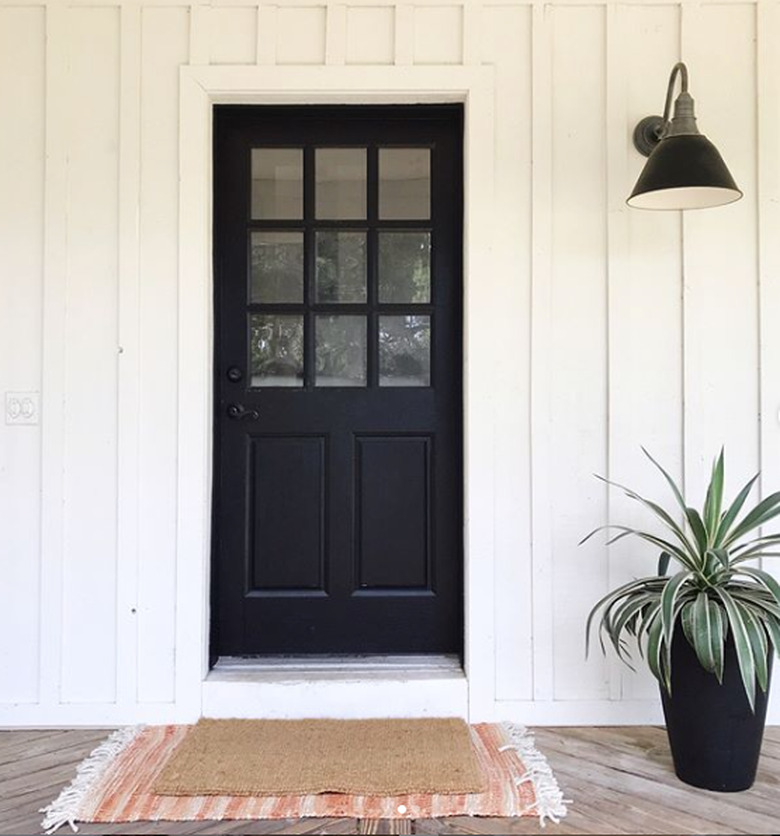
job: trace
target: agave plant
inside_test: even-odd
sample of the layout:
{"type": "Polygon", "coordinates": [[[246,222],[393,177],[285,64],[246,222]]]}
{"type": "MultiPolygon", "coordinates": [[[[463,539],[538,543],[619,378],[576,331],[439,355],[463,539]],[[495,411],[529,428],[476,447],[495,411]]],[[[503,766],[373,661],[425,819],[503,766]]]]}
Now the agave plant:
{"type": "Polygon", "coordinates": [[[630,666],[629,641],[634,640],[654,675],[671,695],[671,645],[676,626],[680,624],[701,665],[722,683],[725,639],[732,634],[744,689],[750,705],[754,709],[756,682],[763,691],[767,691],[769,647],[780,653],[780,584],[769,574],[750,563],[758,558],[780,556],[780,534],[760,534],[756,530],[780,515],[780,492],[772,493],[740,517],[744,505],[760,474],[751,478],[728,507],[723,509],[724,451],[715,459],[702,513],[687,504],[678,485],[643,447],[642,450],[665,477],[681,512],[676,516],[630,489],[601,477],[597,478],[624,491],[627,496],[645,507],[668,532],[665,536],[621,525],[600,526],[583,539],[582,544],[598,532],[609,528],[618,532],[608,541],[608,546],[626,537],[636,537],[660,549],[658,575],[636,579],[612,591],[594,606],[586,625],[586,653],[594,617],[600,610],[599,637],[603,651],[607,636],[619,657],[630,666]],[[670,562],[679,563],[679,571],[668,576],[670,562]]]}

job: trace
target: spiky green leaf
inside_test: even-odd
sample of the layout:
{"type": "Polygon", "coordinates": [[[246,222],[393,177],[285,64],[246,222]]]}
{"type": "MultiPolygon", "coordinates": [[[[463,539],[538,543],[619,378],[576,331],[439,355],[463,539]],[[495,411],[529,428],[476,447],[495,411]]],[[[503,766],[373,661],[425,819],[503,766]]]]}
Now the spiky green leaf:
{"type": "Polygon", "coordinates": [[[720,521],[714,542],[715,547],[720,546],[728,533],[730,528],[736,519],[744,504],[750,492],[761,474],[757,474],[746,483],[720,521]]]}
{"type": "Polygon", "coordinates": [[[626,496],[642,505],[653,513],[667,529],[671,531],[677,539],[684,550],[691,556],[695,556],[696,552],[695,545],[686,535],[683,529],[663,507],[619,483],[596,474],[596,478],[608,485],[622,490],[626,496]]]}
{"type": "Polygon", "coordinates": [[[710,616],[709,599],[707,593],[703,591],[698,594],[694,603],[693,612],[693,628],[694,638],[693,647],[701,665],[709,672],[715,672],[715,662],[712,650],[713,646],[712,632],[714,625],[711,624],[710,616]]]}
{"type": "Polygon", "coordinates": [[[648,581],[657,581],[657,578],[646,578],[628,582],[609,593],[597,602],[591,610],[586,621],[586,656],[588,655],[591,632],[593,620],[599,610],[617,600],[627,593],[635,591],[642,591],[648,581]]]}
{"type": "Polygon", "coordinates": [[[666,551],[662,551],[659,557],[658,566],[658,576],[665,576],[667,575],[670,562],[671,558],[671,554],[666,551]]]}
{"type": "Polygon", "coordinates": [[[780,543],[780,534],[772,534],[754,538],[747,542],[742,544],[733,546],[730,550],[731,556],[739,556],[748,551],[762,548],[780,543]]]}
{"type": "Polygon", "coordinates": [[[775,492],[762,501],[738,524],[734,528],[724,539],[722,545],[727,546],[734,543],[751,531],[765,524],[780,515],[780,492],[775,492]]]}
{"type": "Polygon", "coordinates": [[[673,615],[678,594],[683,586],[688,580],[690,576],[687,571],[681,571],[672,577],[666,585],[661,595],[661,614],[665,640],[668,648],[671,648],[672,639],[674,628],[674,619],[673,615]]]}
{"type": "Polygon", "coordinates": [[[655,677],[666,689],[668,693],[671,693],[671,684],[668,677],[665,676],[662,667],[663,635],[663,626],[659,610],[649,625],[648,630],[647,660],[651,671],[655,677]]]}
{"type": "Polygon", "coordinates": [[[714,663],[714,673],[721,684],[723,680],[724,656],[725,632],[723,628],[723,614],[720,606],[714,600],[709,600],[708,604],[709,610],[711,645],[712,655],[714,663]]]}
{"type": "Polygon", "coordinates": [[[686,512],[686,504],[681,492],[676,483],[663,467],[659,464],[647,450],[646,448],[642,447],[643,452],[663,475],[670,487],[674,496],[683,512],[686,512]]]}
{"type": "Polygon", "coordinates": [[[699,555],[704,555],[708,547],[708,536],[702,519],[697,510],[690,507],[686,509],[686,515],[697,545],[699,555]]]}
{"type": "Polygon", "coordinates": [[[724,452],[722,448],[714,464],[706,495],[704,507],[704,522],[710,544],[714,544],[721,515],[724,479],[724,452]]]}
{"type": "Polygon", "coordinates": [[[615,635],[620,635],[630,622],[641,614],[643,608],[654,600],[654,596],[650,593],[644,593],[636,596],[625,602],[621,610],[615,613],[614,617],[609,629],[615,635]]]}
{"type": "MultiPolygon", "coordinates": [[[[634,536],[670,553],[679,563],[692,571],[697,571],[700,567],[700,561],[685,552],[675,545],[652,533],[622,525],[611,524],[600,529],[610,529],[622,532],[608,541],[607,546],[627,536],[634,536]]],[[[586,540],[596,532],[590,534],[586,540]]]]}
{"type": "Polygon", "coordinates": [[[751,567],[743,567],[738,571],[742,574],[753,578],[768,591],[775,601],[780,605],[780,585],[774,577],[763,570],[751,567]]]}
{"type": "Polygon", "coordinates": [[[734,640],[738,663],[744,688],[751,710],[755,712],[755,696],[756,674],[753,650],[744,620],[736,602],[727,589],[719,587],[715,589],[716,594],[721,598],[727,615],[729,624],[734,640]]]}
{"type": "Polygon", "coordinates": [[[695,600],[685,604],[681,611],[681,622],[686,640],[692,648],[695,646],[693,619],[695,600]]]}
{"type": "Polygon", "coordinates": [[[770,640],[774,648],[775,655],[780,659],[780,621],[772,618],[768,618],[763,622],[770,640]]]}
{"type": "Polygon", "coordinates": [[[711,550],[723,567],[725,569],[729,569],[730,563],[730,557],[728,551],[725,549],[716,547],[711,550]]]}
{"type": "Polygon", "coordinates": [[[755,616],[752,610],[737,600],[735,603],[743,618],[752,649],[755,666],[756,676],[759,686],[763,692],[767,692],[768,682],[768,670],[767,661],[768,649],[766,635],[760,622],[755,616]]]}

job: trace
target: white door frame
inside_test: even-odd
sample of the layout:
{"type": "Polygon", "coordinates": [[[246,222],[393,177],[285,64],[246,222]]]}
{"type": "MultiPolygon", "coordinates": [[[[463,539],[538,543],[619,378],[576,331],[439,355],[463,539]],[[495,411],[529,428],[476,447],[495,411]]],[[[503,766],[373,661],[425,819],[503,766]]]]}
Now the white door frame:
{"type": "Polygon", "coordinates": [[[464,509],[465,669],[468,682],[469,716],[474,721],[492,719],[495,698],[493,418],[497,398],[491,335],[492,314],[501,303],[499,282],[490,264],[494,166],[493,115],[494,83],[491,67],[218,67],[186,66],[180,70],[179,327],[177,562],[176,617],[176,701],[179,711],[195,717],[201,714],[201,689],[208,670],[213,404],[212,145],[212,106],[217,103],[266,104],[389,104],[463,102],[465,109],[464,146],[464,369],[464,509]]]}

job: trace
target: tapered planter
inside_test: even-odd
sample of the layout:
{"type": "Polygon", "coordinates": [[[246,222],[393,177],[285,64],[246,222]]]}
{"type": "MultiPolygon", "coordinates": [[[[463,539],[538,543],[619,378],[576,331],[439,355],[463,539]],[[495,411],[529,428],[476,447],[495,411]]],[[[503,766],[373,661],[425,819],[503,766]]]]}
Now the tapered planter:
{"type": "MultiPolygon", "coordinates": [[[[748,789],[755,780],[764,729],[768,695],[756,686],[755,713],[751,712],[744,690],[731,633],[725,643],[723,684],[702,668],[694,652],[678,627],[672,645],[672,697],[661,687],[663,707],[672,755],[677,776],[684,782],[697,787],[724,792],[734,792],[748,789]]],[[[770,676],[772,660],[771,653],[768,660],[770,676]]]]}

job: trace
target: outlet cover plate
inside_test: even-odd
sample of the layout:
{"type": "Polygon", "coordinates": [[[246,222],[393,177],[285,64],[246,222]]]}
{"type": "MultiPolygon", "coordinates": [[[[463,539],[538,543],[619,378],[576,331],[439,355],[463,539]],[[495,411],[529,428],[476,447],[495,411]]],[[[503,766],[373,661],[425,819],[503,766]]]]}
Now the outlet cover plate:
{"type": "Polygon", "coordinates": [[[40,416],[40,392],[6,392],[5,401],[6,425],[38,425],[40,416]]]}

